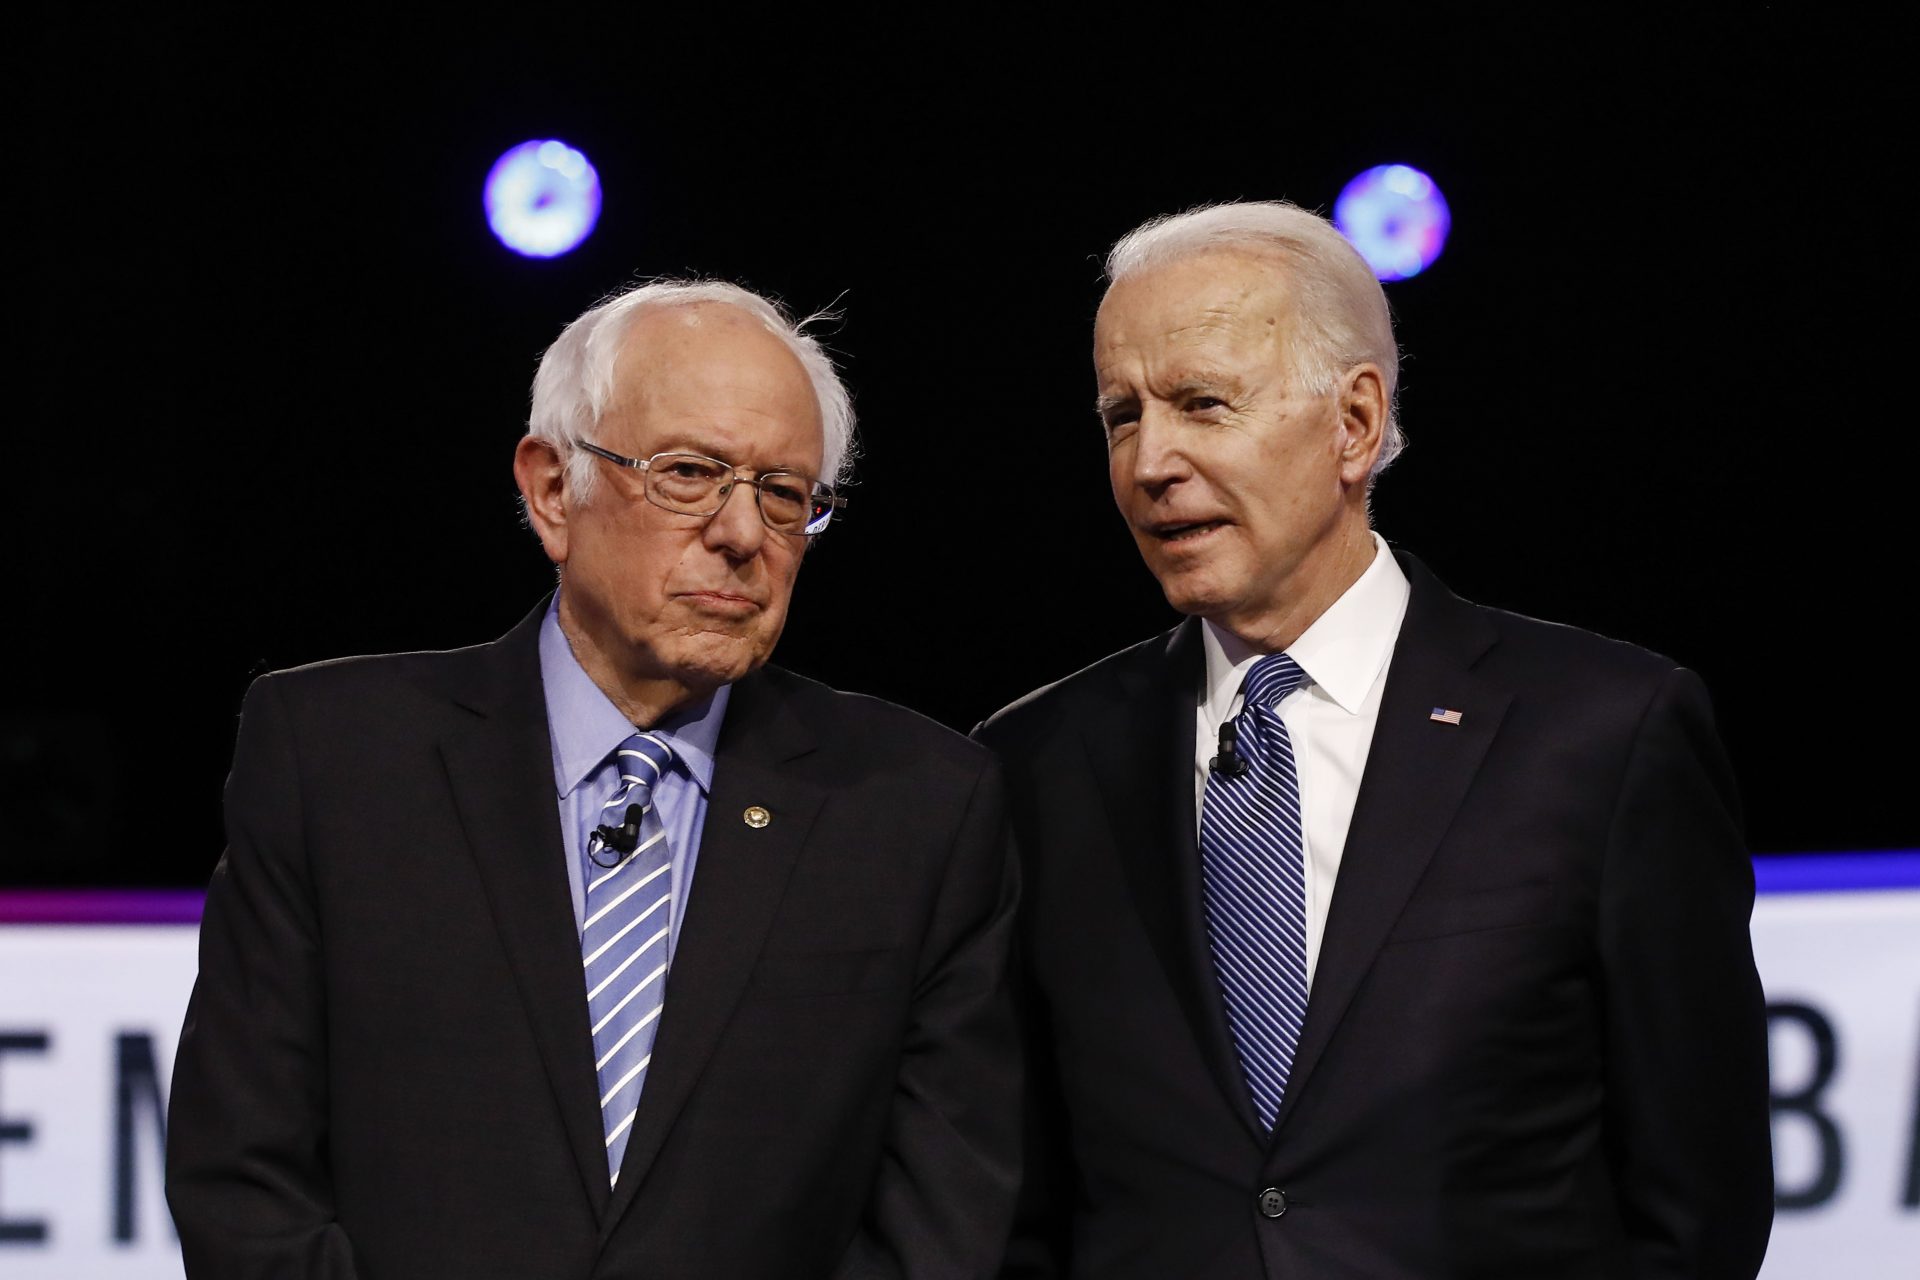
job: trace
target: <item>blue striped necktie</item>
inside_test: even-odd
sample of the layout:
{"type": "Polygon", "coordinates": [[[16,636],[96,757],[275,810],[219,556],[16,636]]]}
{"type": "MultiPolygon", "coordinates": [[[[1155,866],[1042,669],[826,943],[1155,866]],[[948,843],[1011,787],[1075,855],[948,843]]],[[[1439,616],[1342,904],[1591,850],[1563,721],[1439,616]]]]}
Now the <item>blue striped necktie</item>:
{"type": "Polygon", "coordinates": [[[670,860],[665,833],[652,802],[652,789],[672,759],[672,750],[660,737],[639,732],[626,739],[614,754],[620,782],[601,814],[605,826],[621,827],[630,805],[641,811],[636,847],[624,855],[595,836],[588,842],[586,909],[581,938],[609,1173],[615,1183],[652,1054],[666,984],[672,903],[670,860]]]}
{"type": "Polygon", "coordinates": [[[1276,710],[1282,699],[1306,682],[1305,672],[1289,657],[1282,653],[1257,660],[1243,683],[1243,709],[1236,726],[1235,750],[1250,766],[1236,777],[1214,770],[1205,784],[1201,825],[1203,888],[1212,956],[1241,1067],[1262,1126],[1270,1131],[1283,1097],[1304,1018],[1308,998],[1302,818],[1298,780],[1290,738],[1276,710]]]}

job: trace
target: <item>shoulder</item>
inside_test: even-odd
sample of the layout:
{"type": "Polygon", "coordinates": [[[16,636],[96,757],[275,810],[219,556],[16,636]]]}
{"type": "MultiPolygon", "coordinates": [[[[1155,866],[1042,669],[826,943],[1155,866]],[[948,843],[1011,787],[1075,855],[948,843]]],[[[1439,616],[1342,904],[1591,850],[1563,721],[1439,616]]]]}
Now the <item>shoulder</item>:
{"type": "Polygon", "coordinates": [[[392,705],[394,699],[443,698],[462,683],[462,677],[479,673],[491,644],[458,649],[341,657],[268,672],[255,678],[247,693],[250,704],[268,697],[295,708],[317,708],[365,703],[392,705]]]}
{"type": "Polygon", "coordinates": [[[301,707],[384,705],[393,713],[414,709],[422,703],[455,701],[482,707],[516,703],[540,688],[539,635],[549,596],[498,639],[458,648],[343,657],[275,671],[258,677],[248,692],[249,705],[270,699],[301,707]]]}
{"type": "Polygon", "coordinates": [[[744,766],[827,798],[823,818],[849,838],[875,841],[911,863],[910,850],[947,851],[967,815],[982,814],[990,825],[1003,810],[1005,790],[1000,767],[992,752],[926,716],[877,697],[843,691],[769,664],[734,685],[722,729],[715,777],[744,766]]]}
{"type": "Polygon", "coordinates": [[[1504,610],[1481,609],[1500,639],[1488,655],[1484,671],[1538,705],[1555,708],[1570,721],[1632,733],[1658,704],[1675,699],[1708,709],[1706,690],[1699,678],[1672,658],[1639,645],[1566,624],[1549,622],[1504,610]]]}
{"type": "Polygon", "coordinates": [[[474,717],[445,692],[444,667],[467,665],[453,653],[417,653],[341,658],[262,674],[251,683],[239,713],[227,795],[231,814],[263,802],[275,812],[307,802],[336,806],[361,804],[370,796],[417,781],[439,769],[433,743],[474,717]]]}
{"type": "Polygon", "coordinates": [[[1162,695],[1167,690],[1174,664],[1169,652],[1180,634],[1179,627],[1127,647],[1061,679],[1037,689],[994,713],[975,730],[975,737],[1003,753],[1026,744],[1047,740],[1078,725],[1087,714],[1137,699],[1162,695]]]}
{"type": "Polygon", "coordinates": [[[1594,680],[1631,685],[1659,683],[1681,667],[1671,658],[1633,643],[1567,624],[1552,622],[1509,611],[1481,606],[1472,606],[1490,623],[1498,637],[1503,660],[1557,678],[1562,684],[1594,680]]]}
{"type": "Polygon", "coordinates": [[[1472,673],[1510,695],[1509,723],[1546,749],[1578,739],[1588,748],[1626,759],[1650,740],[1675,730],[1702,752],[1718,753],[1717,732],[1710,695],[1698,675],[1664,654],[1582,628],[1481,606],[1467,606],[1480,616],[1496,638],[1472,673]]]}
{"type": "Polygon", "coordinates": [[[425,743],[489,720],[518,727],[544,721],[544,699],[535,647],[512,634],[503,640],[458,649],[344,657],[271,672],[254,679],[246,694],[240,715],[242,740],[276,728],[291,735],[305,756],[371,767],[399,756],[417,755],[425,743]]]}
{"type": "Polygon", "coordinates": [[[1413,590],[1395,652],[1395,666],[1408,654],[1436,657],[1445,664],[1460,663],[1474,674],[1536,706],[1555,708],[1558,714],[1580,713],[1586,723],[1625,721],[1630,726],[1664,688],[1699,685],[1698,679],[1664,654],[1583,628],[1471,602],[1456,596],[1413,556],[1400,555],[1413,590]]]}
{"type": "Polygon", "coordinates": [[[879,697],[840,690],[771,663],[750,677],[759,685],[755,695],[778,702],[822,744],[853,754],[935,762],[967,773],[977,773],[991,763],[991,753],[962,734],[921,713],[879,697]]]}

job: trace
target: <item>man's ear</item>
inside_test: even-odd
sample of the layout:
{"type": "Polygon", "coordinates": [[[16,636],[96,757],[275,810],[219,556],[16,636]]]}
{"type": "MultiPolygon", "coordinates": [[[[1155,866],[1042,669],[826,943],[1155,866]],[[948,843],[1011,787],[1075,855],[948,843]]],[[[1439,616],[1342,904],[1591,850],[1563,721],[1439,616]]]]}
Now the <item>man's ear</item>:
{"type": "Polygon", "coordinates": [[[529,434],[519,439],[514,458],[514,473],[529,520],[550,559],[557,565],[564,565],[567,559],[569,527],[568,520],[570,495],[567,489],[565,460],[551,440],[529,434]]]}
{"type": "Polygon", "coordinates": [[[1367,361],[1350,370],[1342,382],[1340,393],[1340,478],[1345,485],[1363,487],[1383,444],[1388,408],[1383,376],[1376,365],[1367,361]]]}

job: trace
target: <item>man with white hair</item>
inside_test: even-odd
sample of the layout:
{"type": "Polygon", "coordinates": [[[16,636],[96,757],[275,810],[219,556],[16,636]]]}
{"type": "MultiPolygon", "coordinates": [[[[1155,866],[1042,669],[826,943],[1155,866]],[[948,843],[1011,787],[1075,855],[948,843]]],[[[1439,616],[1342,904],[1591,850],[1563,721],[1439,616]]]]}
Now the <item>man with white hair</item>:
{"type": "Polygon", "coordinates": [[[768,665],[806,549],[839,509],[853,423],[847,394],[819,345],[764,299],[728,284],[661,282],[614,297],[572,323],[543,358],[514,469],[530,523],[559,572],[559,590],[500,641],[470,649],[339,661],[265,676],[249,690],[227,793],[228,847],[208,894],[198,979],[178,1052],[169,1125],[168,1192],[191,1277],[967,1277],[991,1274],[1007,1239],[1017,1172],[1017,1054],[1004,971],[1015,897],[998,775],[987,751],[901,708],[836,692],[768,665]]]}
{"type": "Polygon", "coordinates": [[[1747,934],[1753,888],[1732,781],[1696,676],[1628,644],[1466,603],[1370,530],[1368,488],[1402,443],[1395,415],[1396,351],[1383,292],[1360,257],[1325,220],[1286,204],[1208,207],[1138,228],[1113,249],[1093,347],[1112,492],[1142,556],[1185,623],[1013,704],[976,733],[1003,756],[1023,869],[1022,931],[1035,1088],[1025,1191],[1010,1274],[1117,1278],[1752,1277],[1764,1252],[1772,1204],[1764,1010],[1747,934]]]}

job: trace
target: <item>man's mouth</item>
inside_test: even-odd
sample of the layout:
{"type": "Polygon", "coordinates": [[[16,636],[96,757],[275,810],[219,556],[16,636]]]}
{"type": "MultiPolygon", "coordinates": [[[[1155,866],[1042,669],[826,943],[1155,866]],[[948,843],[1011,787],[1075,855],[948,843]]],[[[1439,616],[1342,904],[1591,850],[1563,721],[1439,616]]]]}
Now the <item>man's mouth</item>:
{"type": "Polygon", "coordinates": [[[1188,522],[1157,522],[1146,527],[1149,535],[1164,544],[1176,544],[1196,541],[1225,526],[1227,522],[1223,520],[1205,520],[1188,522]]]}
{"type": "Polygon", "coordinates": [[[695,591],[684,593],[682,597],[699,608],[724,613],[745,613],[758,610],[762,603],[750,597],[722,591],[695,591]]]}

